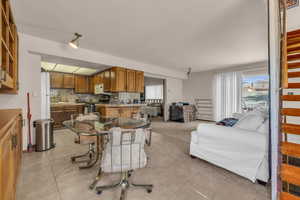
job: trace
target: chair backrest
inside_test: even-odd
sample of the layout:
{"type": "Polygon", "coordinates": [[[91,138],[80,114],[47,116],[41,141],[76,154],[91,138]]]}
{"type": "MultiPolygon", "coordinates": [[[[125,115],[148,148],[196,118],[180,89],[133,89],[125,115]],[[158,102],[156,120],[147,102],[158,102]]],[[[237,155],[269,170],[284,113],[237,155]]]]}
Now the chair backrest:
{"type": "Polygon", "coordinates": [[[117,128],[112,128],[108,136],[108,142],[104,151],[102,164],[102,168],[104,172],[122,172],[139,168],[144,168],[147,162],[146,157],[144,149],[145,141],[145,130],[141,129],[132,130],[117,128]]]}

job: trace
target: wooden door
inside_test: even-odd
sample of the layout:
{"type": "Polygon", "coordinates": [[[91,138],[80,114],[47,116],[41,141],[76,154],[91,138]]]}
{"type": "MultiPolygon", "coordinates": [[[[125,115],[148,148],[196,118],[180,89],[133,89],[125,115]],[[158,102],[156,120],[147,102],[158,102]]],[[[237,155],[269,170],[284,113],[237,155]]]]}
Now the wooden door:
{"type": "Polygon", "coordinates": [[[63,88],[63,83],[64,85],[63,81],[64,77],[63,73],[51,72],[50,75],[50,87],[53,88],[63,88]]]}
{"type": "Polygon", "coordinates": [[[103,80],[104,84],[104,91],[106,92],[110,92],[111,90],[111,72],[110,70],[106,70],[105,72],[104,70],[104,76],[103,74],[104,78],[103,76],[104,82],[103,80]]]}
{"type": "Polygon", "coordinates": [[[120,110],[120,117],[127,118],[131,118],[132,116],[132,109],[129,107],[121,107],[120,110]]]}
{"type": "Polygon", "coordinates": [[[136,71],[136,92],[140,93],[144,93],[144,72],[142,71],[136,71]]]}
{"type": "Polygon", "coordinates": [[[1,183],[0,194],[1,200],[14,200],[15,182],[15,168],[14,155],[14,151],[12,143],[12,136],[11,131],[12,133],[12,127],[10,127],[5,135],[0,141],[0,179],[1,183]]]}
{"type": "Polygon", "coordinates": [[[120,117],[120,111],[119,107],[106,107],[104,112],[104,116],[107,117],[120,117]]]}
{"type": "Polygon", "coordinates": [[[90,94],[94,94],[95,83],[93,82],[95,81],[93,76],[89,77],[88,76],[89,84],[89,92],[90,94]]]}
{"type": "Polygon", "coordinates": [[[111,91],[114,92],[125,92],[126,90],[126,70],[125,68],[117,67],[113,67],[111,70],[111,91]]]}
{"type": "Polygon", "coordinates": [[[22,114],[18,115],[16,122],[15,131],[16,141],[15,139],[16,145],[16,150],[15,148],[16,154],[16,171],[17,177],[20,172],[21,165],[22,159],[22,153],[23,149],[22,147],[23,143],[22,136],[23,138],[22,130],[23,124],[22,118],[22,114]]]}
{"type": "Polygon", "coordinates": [[[88,78],[87,76],[77,75],[75,77],[75,93],[88,93],[89,91],[89,83],[88,78]]]}
{"type": "Polygon", "coordinates": [[[96,85],[97,84],[101,84],[102,82],[102,78],[101,73],[94,75],[94,84],[96,85]]]}
{"type": "Polygon", "coordinates": [[[73,89],[75,88],[74,75],[72,74],[64,74],[63,79],[63,88],[68,89],[73,89]]]}
{"type": "Polygon", "coordinates": [[[125,92],[126,90],[126,69],[122,68],[118,68],[118,70],[116,72],[116,78],[117,76],[116,83],[116,90],[119,92],[125,92]]]}
{"type": "Polygon", "coordinates": [[[131,70],[127,69],[126,72],[126,78],[127,92],[135,92],[136,90],[135,83],[136,79],[135,81],[136,72],[135,70],[131,70]]]}
{"type": "Polygon", "coordinates": [[[55,111],[52,107],[51,110],[51,117],[54,121],[54,128],[60,128],[62,127],[62,123],[65,118],[63,107],[58,108],[60,109],[55,109],[55,111]]]}

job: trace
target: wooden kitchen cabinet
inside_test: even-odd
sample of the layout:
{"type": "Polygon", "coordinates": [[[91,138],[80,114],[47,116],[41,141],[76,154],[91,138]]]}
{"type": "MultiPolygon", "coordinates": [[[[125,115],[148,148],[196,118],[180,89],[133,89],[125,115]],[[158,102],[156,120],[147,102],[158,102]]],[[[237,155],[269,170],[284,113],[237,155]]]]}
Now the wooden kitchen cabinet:
{"type": "Polygon", "coordinates": [[[95,81],[93,76],[89,77],[88,76],[89,84],[89,92],[87,93],[94,94],[95,88],[95,81]]]}
{"type": "Polygon", "coordinates": [[[74,89],[75,87],[75,81],[74,74],[63,74],[63,88],[68,89],[74,89]]]}
{"type": "Polygon", "coordinates": [[[127,69],[126,72],[126,88],[127,92],[135,92],[136,90],[136,71],[134,70],[127,69]]]}
{"type": "Polygon", "coordinates": [[[18,42],[19,42],[17,28],[15,24],[9,0],[1,0],[0,4],[2,8],[0,12],[1,12],[0,17],[1,36],[0,51],[1,62],[0,67],[0,93],[4,93],[17,94],[19,89],[18,80],[18,47],[19,49],[18,42]]]}
{"type": "Polygon", "coordinates": [[[136,90],[136,92],[140,93],[144,93],[144,72],[142,71],[136,71],[136,77],[135,81],[136,80],[135,84],[136,90]]]}
{"type": "Polygon", "coordinates": [[[51,72],[50,75],[50,87],[56,89],[63,88],[64,84],[64,74],[62,73],[55,72],[51,72]]]}
{"type": "Polygon", "coordinates": [[[111,70],[105,70],[103,73],[103,77],[104,91],[106,92],[110,92],[111,90],[111,70]]]}
{"type": "Polygon", "coordinates": [[[12,109],[10,110],[0,110],[0,119],[1,117],[0,126],[0,199],[7,200],[16,200],[16,187],[21,164],[22,152],[22,121],[21,110],[12,109]]]}
{"type": "Polygon", "coordinates": [[[51,106],[51,118],[53,119],[54,123],[54,129],[62,128],[63,126],[63,122],[67,120],[70,120],[72,115],[74,114],[78,114],[83,113],[83,105],[61,105],[57,106],[51,106]]]}
{"type": "Polygon", "coordinates": [[[112,67],[111,70],[111,92],[126,92],[126,70],[125,68],[117,67],[112,67]]]}
{"type": "Polygon", "coordinates": [[[99,73],[95,75],[94,76],[94,82],[95,86],[97,84],[103,84],[104,80],[103,81],[104,77],[104,73],[102,72],[103,73],[99,73]]]}
{"type": "Polygon", "coordinates": [[[89,93],[89,78],[87,76],[77,75],[75,77],[75,93],[89,93]]]}
{"type": "Polygon", "coordinates": [[[132,111],[131,107],[121,107],[119,111],[121,119],[122,118],[131,118],[132,116],[132,111]]]}
{"type": "Polygon", "coordinates": [[[118,118],[120,117],[127,118],[131,118],[134,112],[135,113],[136,113],[140,111],[140,107],[124,106],[118,106],[114,107],[108,106],[97,106],[97,112],[99,112],[101,116],[106,117],[114,117],[118,118]]]}

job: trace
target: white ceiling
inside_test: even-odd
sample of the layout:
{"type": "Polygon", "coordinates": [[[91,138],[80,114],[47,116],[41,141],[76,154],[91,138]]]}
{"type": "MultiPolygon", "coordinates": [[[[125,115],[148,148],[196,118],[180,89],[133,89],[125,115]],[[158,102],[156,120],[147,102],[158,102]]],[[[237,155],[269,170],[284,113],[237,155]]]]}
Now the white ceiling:
{"type": "Polygon", "coordinates": [[[208,0],[165,0],[161,1],[143,0],[111,0],[107,1],[93,0],[86,1],[80,0],[48,0],[28,1],[12,0],[19,31],[43,38],[66,43],[72,38],[74,32],[82,33],[81,47],[147,63],[170,68],[178,68],[184,70],[191,66],[194,71],[206,70],[262,61],[267,60],[267,15],[265,2],[261,0],[224,0],[220,1],[208,0]]]}

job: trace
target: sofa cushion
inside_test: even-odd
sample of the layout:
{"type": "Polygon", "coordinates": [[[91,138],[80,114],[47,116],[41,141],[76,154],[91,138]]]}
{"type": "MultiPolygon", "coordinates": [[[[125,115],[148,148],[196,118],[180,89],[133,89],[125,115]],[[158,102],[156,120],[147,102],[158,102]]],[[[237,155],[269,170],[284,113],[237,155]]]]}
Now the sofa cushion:
{"type": "Polygon", "coordinates": [[[237,128],[248,130],[254,131],[258,129],[262,124],[264,121],[264,117],[260,114],[262,113],[256,112],[249,112],[243,117],[232,127],[237,128]]]}
{"type": "Polygon", "coordinates": [[[265,134],[269,132],[269,120],[268,119],[266,120],[258,127],[257,132],[260,133],[265,134]]]}

